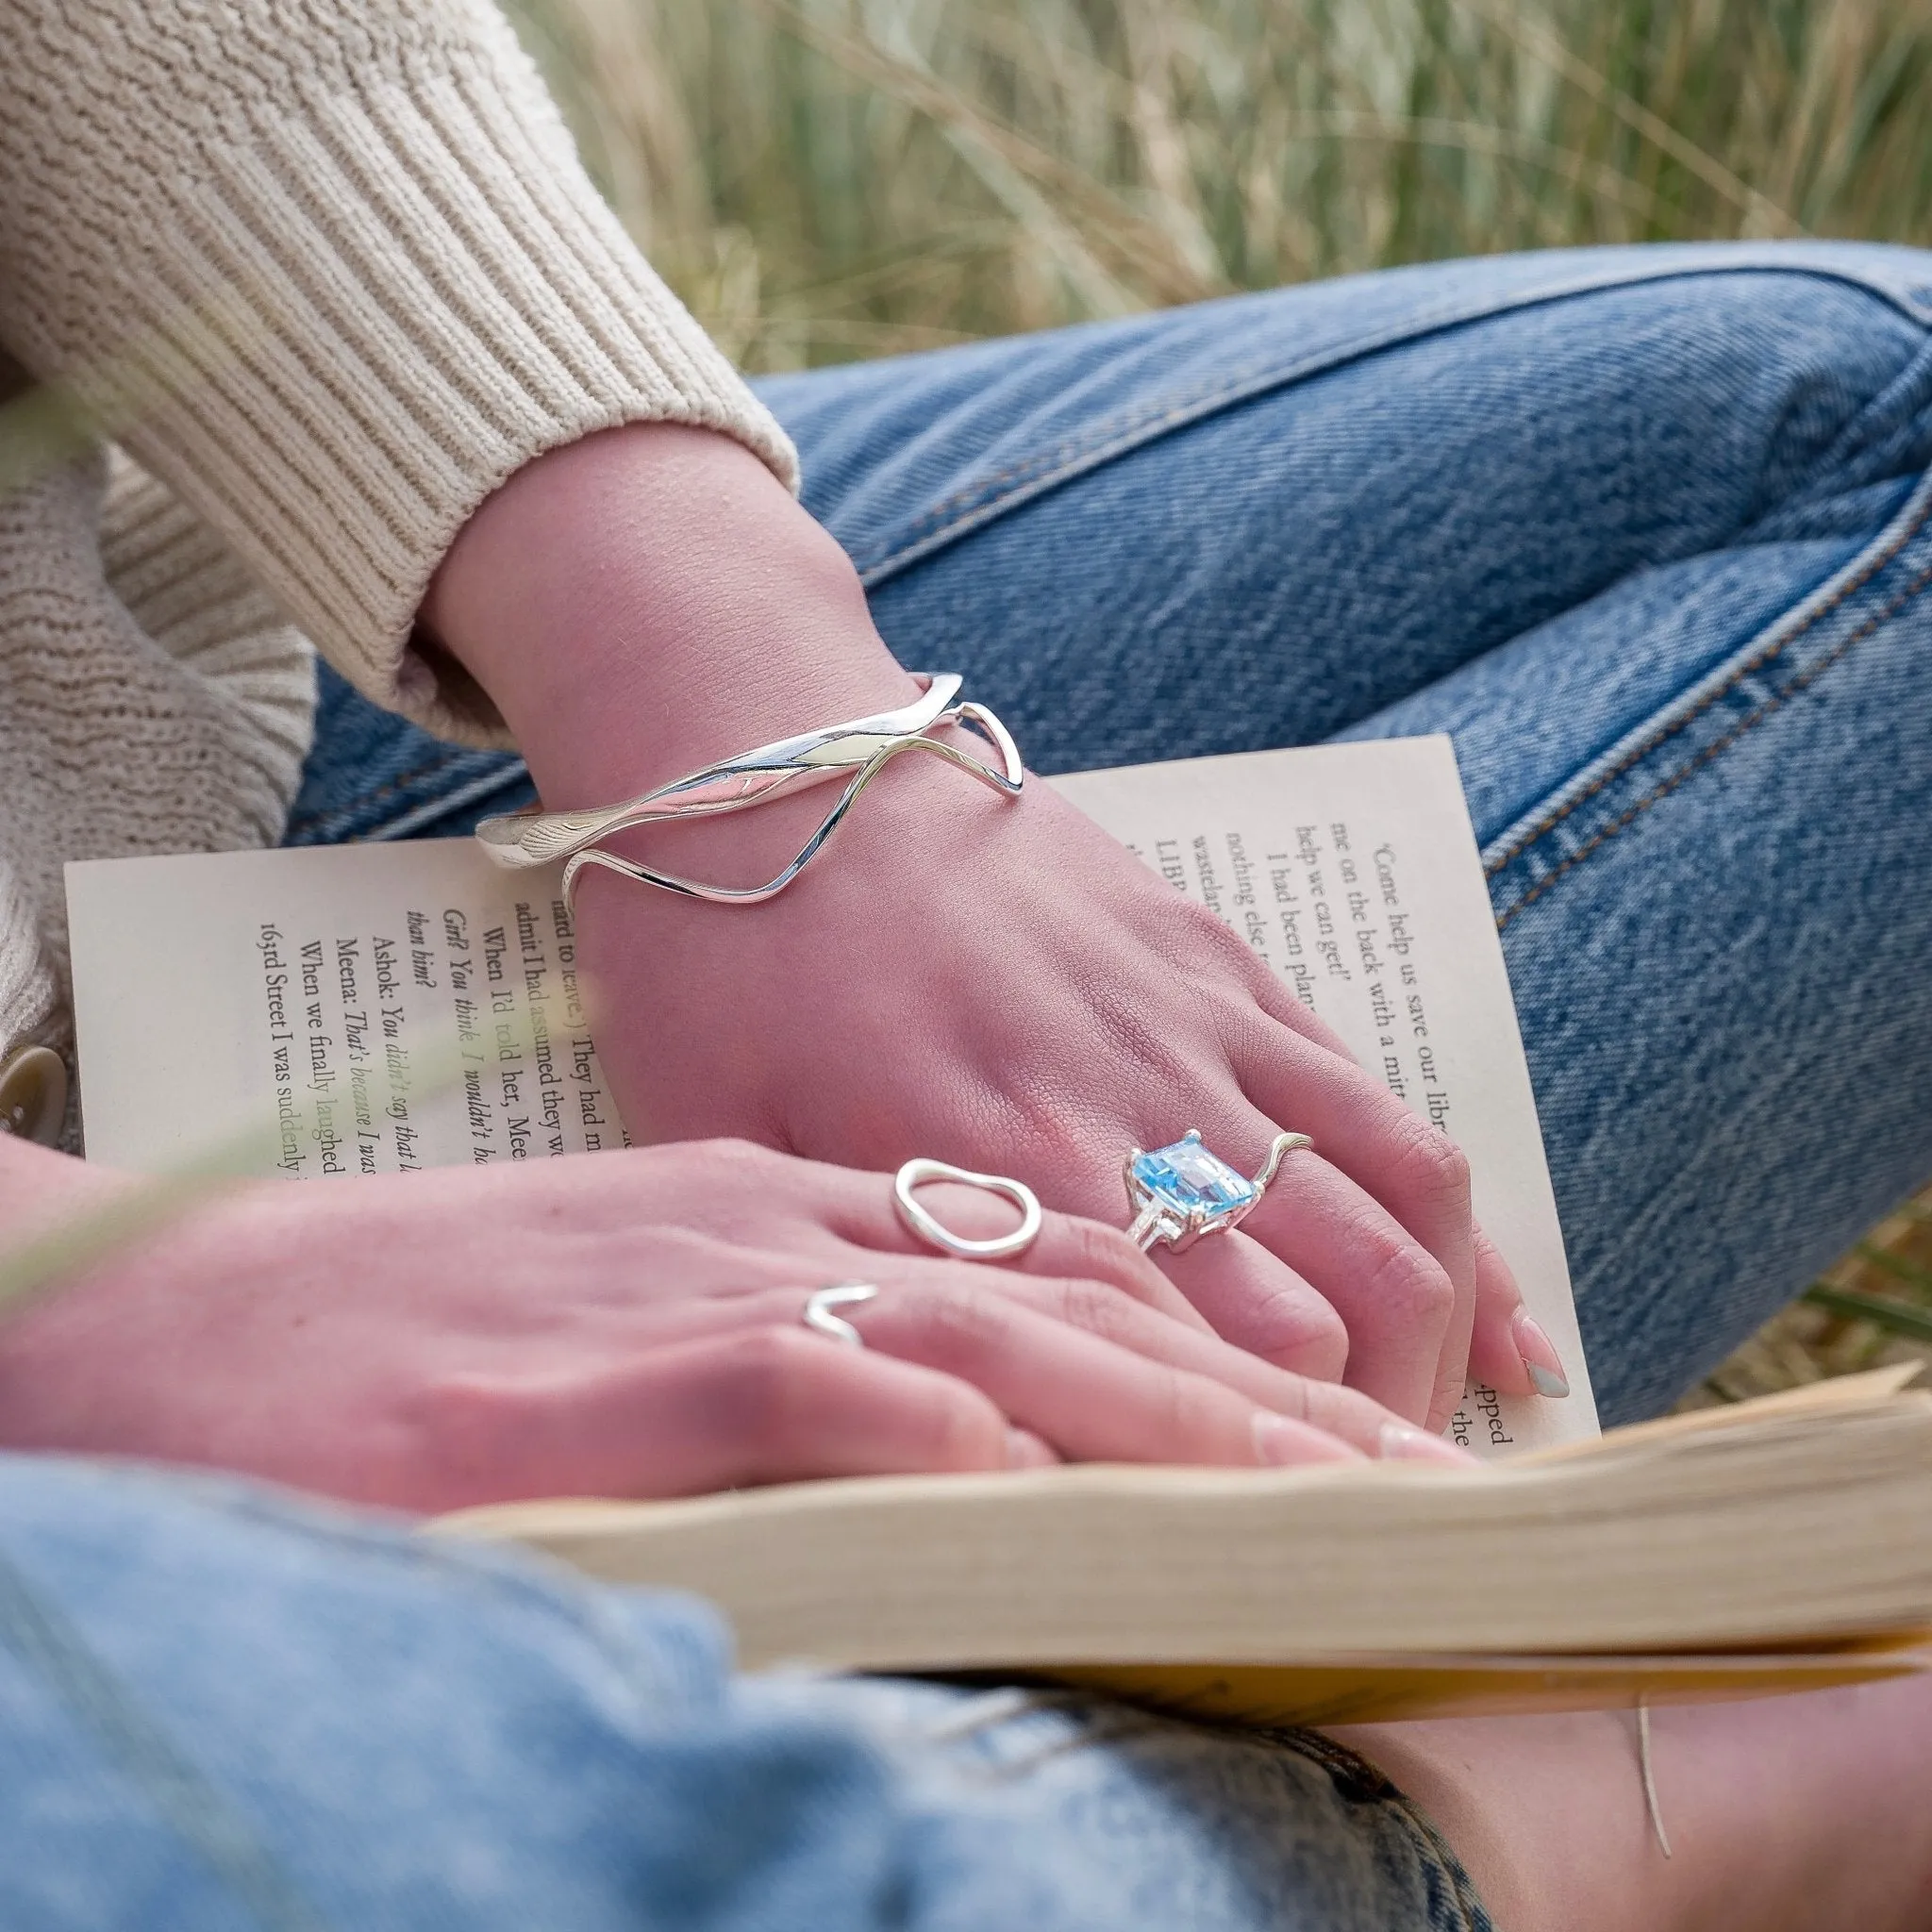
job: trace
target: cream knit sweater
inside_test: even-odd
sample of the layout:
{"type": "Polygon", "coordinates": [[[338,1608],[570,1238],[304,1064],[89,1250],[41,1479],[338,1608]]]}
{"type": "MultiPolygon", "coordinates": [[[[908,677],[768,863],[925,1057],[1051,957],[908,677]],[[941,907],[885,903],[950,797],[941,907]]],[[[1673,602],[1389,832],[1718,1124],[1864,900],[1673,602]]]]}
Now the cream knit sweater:
{"type": "Polygon", "coordinates": [[[498,484],[536,455],[605,426],[653,419],[708,425],[739,437],[790,483],[795,459],[782,433],[640,257],[594,192],[534,71],[489,0],[0,0],[0,1063],[22,1043],[67,1044],[61,862],[74,858],[258,845],[277,839],[310,736],[314,645],[363,691],[441,733],[482,743],[503,738],[472,691],[443,691],[410,643],[413,616],[431,574],[468,515],[498,484]],[[120,446],[60,452],[31,431],[70,400],[120,446]]]}

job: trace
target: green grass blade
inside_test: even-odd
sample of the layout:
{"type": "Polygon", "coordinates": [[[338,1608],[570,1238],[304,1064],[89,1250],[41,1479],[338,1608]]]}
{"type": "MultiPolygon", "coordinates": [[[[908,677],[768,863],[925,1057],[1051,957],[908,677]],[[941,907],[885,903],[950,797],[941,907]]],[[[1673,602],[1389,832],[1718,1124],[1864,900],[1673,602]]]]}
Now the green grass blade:
{"type": "Polygon", "coordinates": [[[1890,1299],[1814,1283],[1802,1297],[1807,1303],[1845,1318],[1866,1322],[1903,1338],[1921,1342],[1932,1342],[1932,1313],[1890,1299]]]}
{"type": "Polygon", "coordinates": [[[1870,1243],[1859,1243],[1854,1251],[1859,1259],[1924,1294],[1932,1295],[1932,1272],[1907,1259],[1903,1257],[1870,1243]]]}

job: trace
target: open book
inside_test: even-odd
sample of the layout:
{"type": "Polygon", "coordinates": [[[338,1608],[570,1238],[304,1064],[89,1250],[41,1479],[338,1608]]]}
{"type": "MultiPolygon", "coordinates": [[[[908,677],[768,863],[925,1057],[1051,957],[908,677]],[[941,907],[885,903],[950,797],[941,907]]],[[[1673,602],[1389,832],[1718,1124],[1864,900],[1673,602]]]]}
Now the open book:
{"type": "Polygon", "coordinates": [[[701,1591],[732,1618],[744,1663],[897,1672],[992,1673],[1095,1687],[1199,1715],[1265,1724],[1324,1723],[1748,1696],[1873,1679],[1922,1667],[1911,1648],[1932,1639],[1932,1396],[1904,1391],[1909,1368],[1841,1379],[1729,1409],[1703,1410],[1466,1472],[1404,1463],[1332,1464],[1282,1472],[1071,1467],[1013,1474],[816,1482],[672,1503],[534,1503],[464,1511],[436,1525],[454,1538],[522,1541],[601,1577],[701,1591]]]}
{"type": "MultiPolygon", "coordinates": [[[[1932,1402],[1886,1374],[1598,1438],[1534,1105],[1479,863],[1448,743],[1438,739],[1269,753],[1095,774],[1059,781],[1078,806],[1243,935],[1397,1093],[1455,1134],[1470,1158],[1477,1210],[1571,1367],[1574,1396],[1553,1403],[1469,1390],[1453,1429],[1494,1465],[1466,1473],[1404,1462],[1261,1472],[1076,1467],[1010,1474],[806,1484],[664,1505],[556,1501],[470,1512],[441,1526],[450,1536],[521,1540],[606,1577],[697,1589],[728,1611],[748,1663],[1028,1674],[1098,1685],[1201,1712],[1275,1722],[1626,1703],[1850,1682],[1914,1667],[1904,1649],[1932,1619],[1932,1402]]],[[[150,1174],[203,1164],[310,1181],[451,1162],[500,1163],[623,1143],[577,983],[571,926],[551,874],[497,873],[468,841],[71,865],[68,872],[82,1094],[90,1156],[150,1174]]]]}
{"type": "MultiPolygon", "coordinates": [[[[81,1096],[89,1158],[139,1173],[162,1174],[212,1160],[231,1171],[313,1180],[453,1163],[510,1161],[622,1145],[623,1128],[598,1063],[556,872],[503,873],[468,840],[71,864],[67,870],[81,1096]]],[[[1057,781],[1070,798],[1171,881],[1233,925],[1394,1091],[1456,1137],[1471,1162],[1475,1208],[1569,1367],[1573,1395],[1557,1403],[1471,1387],[1451,1426],[1457,1439],[1487,1457],[1594,1436],[1596,1422],[1537,1118],[1499,944],[1449,741],[1436,738],[1259,753],[1090,774],[1057,781]]],[[[720,910],[756,940],[758,911],[720,910]]],[[[933,1146],[916,1152],[972,1163],[966,1150],[933,1146]]]]}

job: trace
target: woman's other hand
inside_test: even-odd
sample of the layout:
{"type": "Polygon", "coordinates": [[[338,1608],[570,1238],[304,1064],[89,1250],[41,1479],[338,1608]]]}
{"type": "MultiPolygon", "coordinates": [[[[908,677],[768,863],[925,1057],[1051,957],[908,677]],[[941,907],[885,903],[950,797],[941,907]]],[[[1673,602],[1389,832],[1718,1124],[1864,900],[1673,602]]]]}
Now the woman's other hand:
{"type": "MultiPolygon", "coordinates": [[[[902,759],[871,789],[822,857],[779,898],[747,909],[682,899],[592,869],[579,891],[580,942],[601,1054],[632,1135],[646,1141],[733,1135],[851,1166],[890,1169],[917,1155],[1018,1176],[1064,1211],[1124,1222],[1123,1157],[1200,1128],[1210,1147],[1252,1173],[1279,1127],[1311,1135],[1239,1233],[1216,1236],[1160,1264],[1221,1335],[1281,1368],[1348,1383],[1413,1421],[1441,1427],[1471,1371],[1506,1392],[1531,1392],[1523,1348],[1546,1351],[1503,1260],[1474,1225],[1460,1151],[1368,1075],[1249,949],[1037,781],[1010,803],[928,759],[902,759]]],[[[861,586],[841,550],[745,451],[721,437],[661,425],[598,436],[535,462],[481,508],[457,543],[425,605],[425,620],[497,699],[551,808],[609,804],[761,741],[904,703],[915,689],[873,631],[861,586]]],[[[741,884],[773,876],[827,807],[811,792],[750,813],[632,835],[629,848],[685,874],[741,884]]]]}
{"type": "MultiPolygon", "coordinates": [[[[819,1165],[734,1141],[328,1183],[253,1183],[198,1208],[39,1304],[0,1320],[0,1441],[12,1447],[132,1455],[229,1468],[354,1500],[426,1510],[552,1493],[659,1497],[805,1477],[1019,1467],[1074,1458],[1262,1466],[1390,1454],[1460,1460],[1354,1392],[1293,1376],[1220,1341],[1121,1235],[1053,1214],[1018,1268],[941,1259],[917,1247],[893,1214],[890,1177],[819,1165]],[[807,1329],[802,1314],[814,1289],[855,1280],[877,1287],[874,1300],[841,1309],[866,1343],[857,1350],[807,1329]]],[[[77,1162],[0,1140],[0,1201],[58,1196],[77,1162]]],[[[962,1232],[988,1232],[1011,1212],[965,1189],[921,1195],[962,1232]]],[[[125,1183],[90,1173],[60,1205],[69,1215],[99,1208],[125,1183]]]]}

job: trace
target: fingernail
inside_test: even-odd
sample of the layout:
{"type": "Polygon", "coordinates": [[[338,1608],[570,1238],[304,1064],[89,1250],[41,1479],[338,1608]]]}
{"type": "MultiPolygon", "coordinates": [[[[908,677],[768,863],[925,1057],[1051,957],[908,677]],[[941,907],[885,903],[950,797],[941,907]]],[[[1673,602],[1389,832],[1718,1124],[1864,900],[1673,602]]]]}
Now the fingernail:
{"type": "Polygon", "coordinates": [[[1564,1398],[1570,1394],[1570,1384],[1559,1357],[1546,1333],[1525,1309],[1519,1308],[1511,1323],[1512,1337],[1533,1386],[1538,1393],[1547,1398],[1564,1398]]]}
{"type": "Polygon", "coordinates": [[[1257,1410],[1253,1417],[1252,1435],[1257,1462],[1269,1466],[1288,1466],[1331,1460],[1360,1460],[1358,1453],[1346,1443],[1271,1411],[1257,1410]]]}
{"type": "Polygon", "coordinates": [[[1480,1458],[1446,1439],[1393,1421],[1382,1424],[1378,1438],[1379,1454],[1383,1459],[1410,1459],[1460,1467],[1480,1466],[1480,1458]]]}
{"type": "Polygon", "coordinates": [[[1055,1465],[1060,1459],[1044,1441],[1031,1432],[1015,1426],[1008,1426],[1006,1440],[1006,1461],[1008,1468],[1035,1468],[1055,1465]]]}

